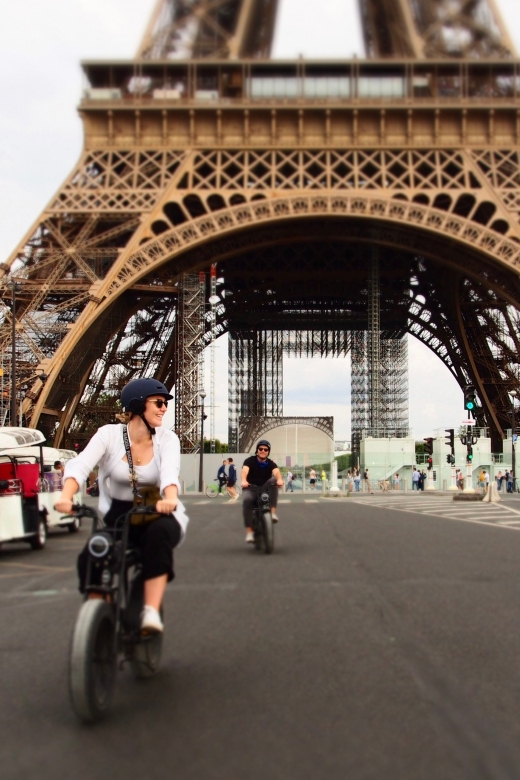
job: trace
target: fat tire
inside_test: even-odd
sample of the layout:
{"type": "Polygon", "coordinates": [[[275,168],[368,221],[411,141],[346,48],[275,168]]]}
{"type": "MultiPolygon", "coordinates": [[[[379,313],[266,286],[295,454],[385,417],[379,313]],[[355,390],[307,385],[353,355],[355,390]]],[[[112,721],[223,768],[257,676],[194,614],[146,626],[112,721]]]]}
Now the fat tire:
{"type": "Polygon", "coordinates": [[[45,546],[47,538],[47,525],[44,518],[40,516],[38,522],[38,528],[37,533],[30,537],[29,543],[32,549],[37,550],[43,550],[45,546]]]}
{"type": "Polygon", "coordinates": [[[84,602],[80,610],[72,635],[69,669],[69,687],[72,706],[79,719],[88,723],[96,722],[106,715],[111,703],[117,670],[114,643],[115,620],[113,608],[101,599],[91,599],[84,602]],[[96,663],[96,659],[101,659],[100,663],[96,663]]]}
{"type": "Polygon", "coordinates": [[[264,511],[261,518],[264,543],[264,550],[266,554],[272,554],[274,550],[274,527],[271,512],[269,511],[264,511]]]}

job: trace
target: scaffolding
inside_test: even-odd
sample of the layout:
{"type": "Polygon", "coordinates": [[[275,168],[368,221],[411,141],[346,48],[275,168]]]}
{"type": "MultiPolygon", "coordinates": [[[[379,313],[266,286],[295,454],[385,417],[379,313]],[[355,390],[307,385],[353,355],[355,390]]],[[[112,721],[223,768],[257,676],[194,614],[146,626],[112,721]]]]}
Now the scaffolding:
{"type": "Polygon", "coordinates": [[[283,331],[269,331],[254,330],[229,332],[229,421],[228,440],[230,452],[239,452],[241,443],[239,433],[242,419],[256,417],[283,417],[283,331]]]}
{"type": "Polygon", "coordinates": [[[398,335],[380,329],[380,261],[378,248],[373,246],[368,281],[368,329],[364,331],[354,331],[351,335],[351,409],[352,451],[359,453],[360,440],[364,436],[371,436],[379,438],[404,437],[409,434],[408,409],[408,346],[406,334],[398,335]]]}
{"type": "Polygon", "coordinates": [[[203,367],[205,292],[205,273],[201,272],[197,274],[182,274],[179,284],[177,318],[175,330],[175,351],[177,364],[175,392],[175,428],[179,435],[182,453],[192,453],[200,450],[201,423],[200,393],[203,388],[203,367]]]}
{"type": "Polygon", "coordinates": [[[391,337],[384,331],[380,331],[379,346],[379,367],[377,372],[372,371],[371,356],[370,331],[356,331],[351,334],[352,339],[351,360],[351,410],[352,448],[353,452],[359,452],[359,444],[362,436],[371,436],[379,438],[402,437],[409,436],[408,405],[408,346],[406,333],[399,338],[391,337]],[[372,392],[372,380],[375,375],[378,379],[379,387],[377,394],[372,392]],[[375,411],[372,404],[375,397],[379,397],[379,407],[375,411]]]}

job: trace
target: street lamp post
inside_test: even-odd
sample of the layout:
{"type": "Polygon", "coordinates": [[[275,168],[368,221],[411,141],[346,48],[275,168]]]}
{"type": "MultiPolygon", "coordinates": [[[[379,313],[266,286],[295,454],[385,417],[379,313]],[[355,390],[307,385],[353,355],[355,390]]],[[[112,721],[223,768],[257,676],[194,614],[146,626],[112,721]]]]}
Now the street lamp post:
{"type": "Polygon", "coordinates": [[[201,430],[200,451],[199,474],[199,492],[202,493],[203,491],[203,466],[204,444],[204,421],[205,417],[204,410],[204,400],[207,394],[203,391],[200,392],[201,406],[201,430]]]}
{"type": "Polygon", "coordinates": [[[513,483],[513,492],[515,492],[516,486],[516,468],[515,435],[515,403],[517,394],[517,390],[511,390],[510,395],[512,398],[512,461],[513,483]]]}

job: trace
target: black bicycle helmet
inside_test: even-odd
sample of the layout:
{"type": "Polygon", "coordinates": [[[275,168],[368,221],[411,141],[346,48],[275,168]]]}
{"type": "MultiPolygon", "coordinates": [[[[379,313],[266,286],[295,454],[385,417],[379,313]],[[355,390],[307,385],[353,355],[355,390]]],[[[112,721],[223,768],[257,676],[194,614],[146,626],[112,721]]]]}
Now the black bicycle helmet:
{"type": "Polygon", "coordinates": [[[255,453],[255,455],[258,451],[258,447],[261,446],[267,446],[270,454],[271,447],[270,442],[266,440],[261,440],[257,443],[255,453]]]}
{"type": "Polygon", "coordinates": [[[123,389],[121,393],[121,403],[124,412],[129,412],[142,415],[145,409],[145,402],[147,398],[153,395],[161,395],[167,400],[171,400],[173,397],[163,383],[153,378],[142,378],[130,381],[123,389]]]}

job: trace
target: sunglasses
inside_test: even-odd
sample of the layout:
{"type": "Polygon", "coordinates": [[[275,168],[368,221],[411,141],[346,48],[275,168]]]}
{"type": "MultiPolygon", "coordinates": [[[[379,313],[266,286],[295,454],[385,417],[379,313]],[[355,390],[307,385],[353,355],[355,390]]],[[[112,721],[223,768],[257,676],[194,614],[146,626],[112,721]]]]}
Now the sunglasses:
{"type": "Polygon", "coordinates": [[[257,451],[264,451],[269,452],[269,448],[265,447],[258,447],[257,451]]]}
{"type": "Polygon", "coordinates": [[[160,409],[164,406],[166,408],[168,408],[168,401],[163,399],[146,399],[149,400],[156,405],[158,409],[160,409]]]}

